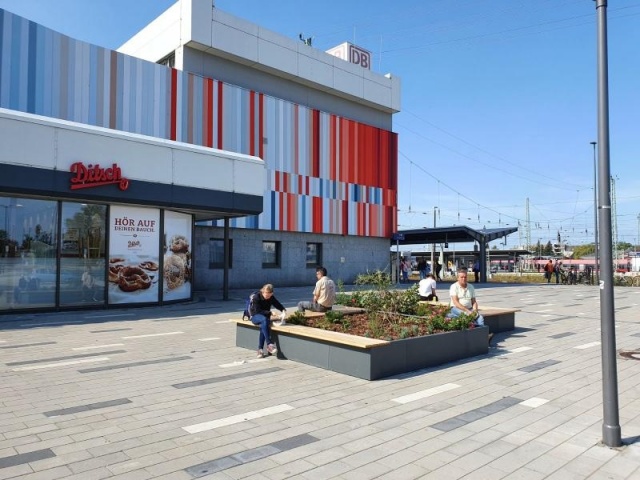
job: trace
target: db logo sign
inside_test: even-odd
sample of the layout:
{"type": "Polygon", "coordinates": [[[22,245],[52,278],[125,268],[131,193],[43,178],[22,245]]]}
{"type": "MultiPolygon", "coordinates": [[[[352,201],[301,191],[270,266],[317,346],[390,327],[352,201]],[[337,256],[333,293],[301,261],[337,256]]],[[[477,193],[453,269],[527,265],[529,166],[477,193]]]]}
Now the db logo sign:
{"type": "Polygon", "coordinates": [[[371,56],[370,52],[353,45],[349,45],[349,62],[355,64],[362,66],[363,68],[370,69],[371,63],[371,56]]]}

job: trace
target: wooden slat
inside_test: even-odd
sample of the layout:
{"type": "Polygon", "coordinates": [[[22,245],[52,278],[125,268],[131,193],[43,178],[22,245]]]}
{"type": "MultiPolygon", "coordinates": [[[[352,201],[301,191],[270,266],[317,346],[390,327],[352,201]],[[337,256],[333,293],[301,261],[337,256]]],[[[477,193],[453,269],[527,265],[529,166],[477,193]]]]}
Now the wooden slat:
{"type": "MultiPolygon", "coordinates": [[[[326,341],[333,342],[358,348],[368,349],[388,344],[390,342],[383,340],[363,337],[337,332],[299,325],[290,324],[286,324],[282,326],[272,325],[271,330],[275,332],[281,332],[307,338],[311,338],[326,341]]],[[[254,328],[257,330],[257,326],[246,320],[232,319],[235,323],[254,328]]]]}

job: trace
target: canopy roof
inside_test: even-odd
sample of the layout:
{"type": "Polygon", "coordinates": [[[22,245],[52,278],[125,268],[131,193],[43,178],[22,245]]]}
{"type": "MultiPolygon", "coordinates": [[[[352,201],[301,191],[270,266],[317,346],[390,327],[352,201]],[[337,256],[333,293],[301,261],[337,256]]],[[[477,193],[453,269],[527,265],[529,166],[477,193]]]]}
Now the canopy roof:
{"type": "Polygon", "coordinates": [[[518,227],[498,228],[475,230],[466,226],[452,226],[448,227],[443,227],[427,228],[398,231],[399,240],[392,239],[393,244],[407,245],[418,244],[449,243],[464,243],[476,241],[482,244],[504,237],[509,234],[517,232],[518,227]]]}

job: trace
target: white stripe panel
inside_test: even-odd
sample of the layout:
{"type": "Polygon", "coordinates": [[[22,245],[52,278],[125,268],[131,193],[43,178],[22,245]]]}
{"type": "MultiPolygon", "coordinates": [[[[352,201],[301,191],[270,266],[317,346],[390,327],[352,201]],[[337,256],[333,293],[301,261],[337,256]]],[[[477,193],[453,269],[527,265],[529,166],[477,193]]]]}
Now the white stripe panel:
{"type": "Polygon", "coordinates": [[[397,403],[404,404],[414,401],[432,396],[441,393],[455,389],[460,387],[460,385],[454,384],[445,384],[440,386],[418,392],[393,399],[391,400],[397,403]]]}
{"type": "Polygon", "coordinates": [[[282,404],[255,411],[254,411],[206,422],[185,427],[182,428],[189,433],[197,433],[235,424],[266,416],[284,412],[294,409],[292,406],[286,404],[282,404]]]}
{"type": "Polygon", "coordinates": [[[203,342],[219,340],[221,339],[218,337],[209,337],[211,338],[206,338],[198,339],[198,340],[203,342]]]}
{"type": "Polygon", "coordinates": [[[175,332],[171,332],[152,334],[146,334],[142,335],[130,336],[120,337],[123,339],[128,339],[145,338],[152,337],[165,336],[181,334],[185,333],[181,331],[177,331],[175,332]]]}
{"type": "Polygon", "coordinates": [[[107,348],[119,346],[123,346],[125,344],[121,343],[117,343],[115,344],[97,345],[93,346],[89,346],[72,348],[72,350],[77,351],[88,350],[104,348],[107,348]]]}
{"type": "Polygon", "coordinates": [[[45,369],[71,365],[86,363],[105,361],[109,361],[109,357],[96,357],[94,358],[86,359],[54,363],[50,364],[36,365],[14,368],[13,371],[25,371],[32,370],[45,369]]]}
{"type": "Polygon", "coordinates": [[[520,403],[521,405],[526,406],[533,408],[536,408],[549,402],[549,400],[541,398],[531,397],[533,398],[531,398],[520,403]]]}
{"type": "Polygon", "coordinates": [[[592,342],[590,343],[589,343],[573,347],[575,349],[585,349],[593,347],[598,346],[602,343],[598,342],[592,342]]]}

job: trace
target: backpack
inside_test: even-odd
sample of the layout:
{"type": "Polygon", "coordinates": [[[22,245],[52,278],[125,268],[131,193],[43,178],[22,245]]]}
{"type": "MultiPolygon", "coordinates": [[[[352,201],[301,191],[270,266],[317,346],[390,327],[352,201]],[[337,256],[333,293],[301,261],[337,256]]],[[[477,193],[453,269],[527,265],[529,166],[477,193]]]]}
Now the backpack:
{"type": "Polygon", "coordinates": [[[242,320],[246,320],[244,319],[250,320],[251,318],[250,311],[250,307],[253,295],[259,294],[259,292],[253,292],[246,298],[245,303],[245,307],[243,313],[242,320]]]}

